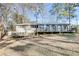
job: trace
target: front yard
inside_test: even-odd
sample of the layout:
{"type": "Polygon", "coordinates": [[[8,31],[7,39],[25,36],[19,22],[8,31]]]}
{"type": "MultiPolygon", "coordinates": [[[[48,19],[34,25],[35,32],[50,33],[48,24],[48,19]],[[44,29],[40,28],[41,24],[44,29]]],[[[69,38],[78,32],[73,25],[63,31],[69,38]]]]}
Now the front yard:
{"type": "Polygon", "coordinates": [[[6,37],[8,38],[4,38],[4,40],[0,42],[0,55],[3,55],[8,56],[6,55],[14,56],[18,56],[16,55],[23,56],[61,56],[59,55],[64,56],[62,55],[67,56],[78,55],[79,57],[79,34],[62,34],[64,35],[56,34],[43,34],[45,35],[41,35],[37,37],[36,36],[34,37],[26,37],[20,38],[22,37],[18,38],[12,38],[6,37]]]}

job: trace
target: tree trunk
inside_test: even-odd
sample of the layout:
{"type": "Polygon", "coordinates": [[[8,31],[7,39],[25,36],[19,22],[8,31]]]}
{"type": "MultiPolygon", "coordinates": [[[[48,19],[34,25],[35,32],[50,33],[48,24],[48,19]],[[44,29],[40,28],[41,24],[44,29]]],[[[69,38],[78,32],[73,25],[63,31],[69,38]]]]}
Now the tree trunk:
{"type": "MultiPolygon", "coordinates": [[[[38,36],[37,28],[38,26],[37,24],[36,29],[36,35],[38,36]]],[[[37,14],[36,17],[36,24],[38,22],[37,19],[37,14]]]]}
{"type": "MultiPolygon", "coordinates": [[[[70,19],[70,7],[69,7],[69,24],[71,24],[71,19],[70,19]]],[[[69,5],[70,6],[70,5],[69,5]]]]}
{"type": "Polygon", "coordinates": [[[76,19],[76,31],[78,34],[78,19],[76,19]]]}
{"type": "MultiPolygon", "coordinates": [[[[71,25],[71,18],[70,18],[70,4],[69,4],[69,25],[71,25]]],[[[69,26],[69,31],[72,28],[69,26]]],[[[71,32],[71,31],[70,32],[71,32]]]]}

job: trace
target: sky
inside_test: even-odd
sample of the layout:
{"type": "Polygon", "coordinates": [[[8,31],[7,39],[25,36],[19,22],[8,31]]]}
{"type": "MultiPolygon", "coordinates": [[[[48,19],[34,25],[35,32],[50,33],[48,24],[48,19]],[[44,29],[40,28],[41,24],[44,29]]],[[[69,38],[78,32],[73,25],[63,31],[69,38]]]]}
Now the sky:
{"type": "MultiPolygon", "coordinates": [[[[52,15],[48,12],[51,8],[51,4],[50,3],[46,3],[44,8],[45,10],[44,14],[45,12],[45,14],[43,18],[42,19],[41,15],[39,15],[37,21],[38,19],[38,23],[56,23],[56,17],[52,15]]],[[[36,21],[36,18],[35,18],[33,13],[29,10],[26,9],[25,13],[26,15],[25,16],[31,21],[36,21]]],[[[72,19],[70,20],[72,20],[71,23],[72,24],[74,24],[78,23],[79,25],[79,9],[78,7],[75,13],[77,16],[76,18],[72,19]],[[75,21],[77,18],[78,22],[75,21]]],[[[20,4],[15,4],[15,5],[17,9],[20,14],[23,14],[22,8],[21,8],[20,4]]],[[[61,19],[62,21],[59,20],[59,23],[67,23],[69,22],[65,19],[61,19]]]]}
{"type": "MultiPolygon", "coordinates": [[[[46,4],[45,10],[46,14],[45,16],[44,19],[41,18],[41,17],[38,18],[38,21],[39,23],[56,23],[56,17],[50,14],[48,11],[51,9],[51,4],[49,3],[49,4],[46,4]],[[42,21],[43,20],[43,21],[42,21]]],[[[75,24],[78,23],[79,24],[79,7],[77,9],[75,13],[77,15],[77,17],[73,19],[71,19],[71,24],[75,24]],[[77,19],[78,21],[77,23],[75,20],[77,19]]],[[[35,17],[34,18],[32,13],[29,13],[29,17],[32,21],[35,21],[35,17]]],[[[60,23],[68,23],[67,19],[62,19],[62,21],[59,20],[60,23]]]]}

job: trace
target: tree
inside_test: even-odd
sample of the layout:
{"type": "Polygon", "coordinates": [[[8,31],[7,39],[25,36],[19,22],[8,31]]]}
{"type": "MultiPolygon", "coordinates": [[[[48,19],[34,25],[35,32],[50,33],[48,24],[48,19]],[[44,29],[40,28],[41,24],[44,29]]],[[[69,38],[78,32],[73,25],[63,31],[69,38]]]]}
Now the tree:
{"type": "Polygon", "coordinates": [[[69,3],[65,3],[61,4],[55,3],[57,4],[52,4],[52,9],[50,11],[51,15],[56,15],[57,17],[56,16],[57,20],[60,18],[66,19],[65,18],[69,20],[69,25],[71,21],[71,19],[72,19],[76,17],[75,11],[76,13],[76,8],[77,6],[78,8],[79,4],[69,3]]]}
{"type": "Polygon", "coordinates": [[[69,19],[69,24],[71,24],[71,18],[72,20],[75,16],[76,18],[75,10],[76,12],[76,10],[75,6],[76,8],[75,4],[71,3],[67,3],[65,4],[64,5],[64,9],[62,13],[61,14],[62,16],[68,19],[69,19]]]}
{"type": "Polygon", "coordinates": [[[52,4],[51,10],[48,12],[52,13],[50,14],[56,16],[56,21],[58,24],[58,21],[61,17],[62,8],[62,4],[60,3],[54,3],[56,4],[52,4]]]}
{"type": "Polygon", "coordinates": [[[12,4],[2,4],[3,6],[1,11],[4,22],[7,24],[9,16],[9,15],[11,12],[11,8],[12,4]]]}
{"type": "MultiPolygon", "coordinates": [[[[38,18],[40,14],[41,16],[43,13],[43,4],[41,3],[36,3],[32,4],[34,3],[28,3],[30,4],[25,4],[26,8],[32,11],[34,15],[34,16],[36,19],[36,23],[38,23],[38,18]]],[[[36,34],[37,32],[37,25],[36,27],[36,34]]],[[[44,16],[42,16],[42,17],[43,17],[44,16]]],[[[38,34],[37,33],[37,35],[38,35],[38,34]]]]}
{"type": "MultiPolygon", "coordinates": [[[[24,16],[17,13],[14,13],[13,15],[13,19],[15,23],[20,24],[21,23],[25,23],[26,22],[26,18],[24,16]]],[[[28,20],[28,19],[27,18],[27,20],[28,20]]]]}

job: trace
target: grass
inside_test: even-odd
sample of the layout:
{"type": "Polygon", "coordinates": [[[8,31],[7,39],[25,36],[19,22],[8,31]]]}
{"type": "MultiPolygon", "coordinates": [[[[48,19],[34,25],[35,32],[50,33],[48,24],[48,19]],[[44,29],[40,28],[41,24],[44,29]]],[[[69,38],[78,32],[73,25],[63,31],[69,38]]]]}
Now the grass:
{"type": "Polygon", "coordinates": [[[76,37],[76,33],[64,33],[62,34],[58,34],[58,35],[67,39],[68,40],[75,40],[77,36],[76,37]]]}

